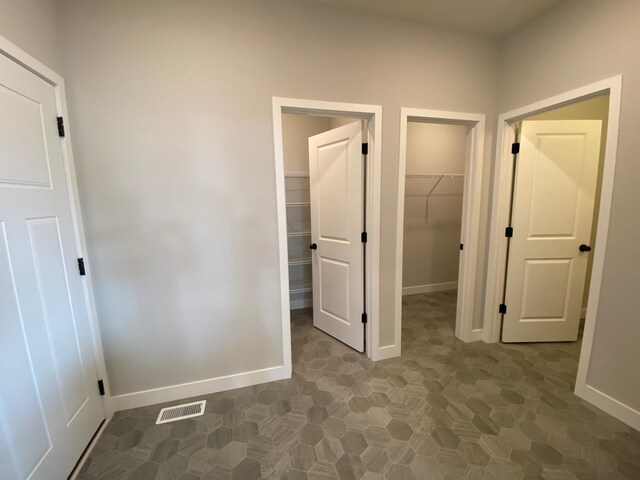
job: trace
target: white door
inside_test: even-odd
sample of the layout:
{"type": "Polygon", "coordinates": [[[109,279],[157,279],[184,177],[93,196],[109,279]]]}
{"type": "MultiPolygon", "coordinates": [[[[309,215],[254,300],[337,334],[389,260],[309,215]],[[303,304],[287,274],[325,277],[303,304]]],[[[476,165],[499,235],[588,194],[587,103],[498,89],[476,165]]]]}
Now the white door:
{"type": "Polygon", "coordinates": [[[577,339],[588,258],[592,225],[600,149],[601,120],[557,121],[526,121],[522,123],[521,148],[516,163],[512,224],[513,236],[510,243],[505,300],[507,311],[503,320],[502,342],[517,342],[573,341],[577,339]]]}
{"type": "Polygon", "coordinates": [[[3,480],[24,479],[66,479],[104,417],[98,390],[91,333],[82,279],[79,274],[76,241],[68,181],[57,125],[57,111],[54,87],[0,53],[0,476],[3,480]]]}
{"type": "Polygon", "coordinates": [[[363,247],[361,235],[363,230],[363,163],[361,122],[355,122],[309,138],[311,218],[311,234],[312,250],[313,306],[313,325],[360,352],[364,351],[364,326],[362,322],[364,292],[363,247]]]}

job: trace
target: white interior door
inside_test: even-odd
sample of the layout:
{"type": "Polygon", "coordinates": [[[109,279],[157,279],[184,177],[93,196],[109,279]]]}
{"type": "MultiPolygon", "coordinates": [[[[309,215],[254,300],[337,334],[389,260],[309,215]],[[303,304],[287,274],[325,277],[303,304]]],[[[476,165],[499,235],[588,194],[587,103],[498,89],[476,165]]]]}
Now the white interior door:
{"type": "Polygon", "coordinates": [[[56,100],[54,87],[0,53],[0,476],[3,480],[24,479],[66,479],[104,417],[98,390],[91,333],[83,284],[78,269],[75,230],[62,146],[58,133],[56,100]]]}
{"type": "Polygon", "coordinates": [[[363,269],[363,246],[361,236],[363,229],[363,163],[361,122],[355,122],[309,138],[311,225],[312,251],[313,311],[313,325],[362,353],[364,349],[364,326],[362,322],[364,290],[363,269]]]}
{"type": "Polygon", "coordinates": [[[601,120],[563,121],[526,121],[522,123],[521,148],[516,164],[513,210],[513,235],[510,245],[505,296],[507,311],[503,320],[502,342],[516,342],[572,341],[577,339],[589,252],[584,251],[590,242],[597,179],[600,147],[601,120]]]}

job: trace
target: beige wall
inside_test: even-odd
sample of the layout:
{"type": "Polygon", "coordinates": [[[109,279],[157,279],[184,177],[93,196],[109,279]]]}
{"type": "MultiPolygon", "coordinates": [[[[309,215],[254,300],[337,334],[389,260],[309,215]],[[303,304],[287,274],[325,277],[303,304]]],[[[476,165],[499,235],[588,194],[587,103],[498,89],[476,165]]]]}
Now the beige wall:
{"type": "Polygon", "coordinates": [[[284,166],[285,172],[309,172],[309,157],[308,138],[317,134],[330,130],[332,127],[332,119],[328,117],[288,114],[282,114],[282,121],[283,147],[284,166]]]}
{"type": "MultiPolygon", "coordinates": [[[[463,181],[459,179],[445,179],[440,181],[427,199],[426,195],[436,184],[436,179],[406,178],[405,184],[404,235],[403,262],[403,288],[456,282],[458,278],[459,248],[461,229],[463,181]]],[[[412,122],[407,123],[407,159],[406,174],[463,174],[465,169],[467,134],[467,127],[463,126],[412,122]]]]}
{"type": "MultiPolygon", "coordinates": [[[[126,1],[61,1],[64,24],[65,70],[75,151],[99,316],[112,390],[117,394],[282,365],[281,321],[271,96],[279,96],[383,105],[381,246],[380,345],[394,344],[394,308],[399,112],[401,106],[484,113],[494,119],[497,56],[494,43],[476,36],[334,9],[281,0],[193,1],[146,0],[126,1]]],[[[489,122],[487,138],[493,138],[493,122],[489,122]]]]}
{"type": "Polygon", "coordinates": [[[640,323],[635,300],[640,282],[640,258],[636,252],[640,240],[640,223],[638,219],[640,164],[637,157],[640,150],[640,65],[637,49],[640,2],[633,0],[573,0],[565,3],[503,41],[501,51],[500,76],[500,111],[507,111],[618,74],[624,74],[619,139],[612,206],[603,280],[592,353],[587,378],[587,384],[635,410],[640,410],[640,376],[628,370],[640,364],[640,323]]]}
{"type": "Polygon", "coordinates": [[[59,27],[58,19],[59,13],[59,2],[55,0],[0,0],[0,34],[41,62],[58,73],[61,73],[61,59],[59,27]]]}
{"type": "MultiPolygon", "coordinates": [[[[595,203],[596,207],[594,211],[590,244],[594,249],[596,242],[596,235],[598,216],[598,208],[602,184],[601,184],[608,126],[609,95],[601,95],[592,98],[554,109],[527,118],[524,120],[599,120],[602,122],[601,139],[601,146],[599,159],[598,176],[598,181],[596,186],[595,203]]],[[[585,289],[583,297],[583,308],[587,307],[588,298],[593,262],[593,255],[589,255],[585,283],[585,289]]]]}

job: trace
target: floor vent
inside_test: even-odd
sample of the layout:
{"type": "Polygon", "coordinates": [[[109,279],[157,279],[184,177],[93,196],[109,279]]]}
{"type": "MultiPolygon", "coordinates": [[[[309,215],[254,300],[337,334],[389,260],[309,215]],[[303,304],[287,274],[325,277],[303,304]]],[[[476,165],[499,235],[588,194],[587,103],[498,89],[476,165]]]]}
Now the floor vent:
{"type": "Polygon", "coordinates": [[[165,408],[161,410],[157,419],[156,424],[161,424],[175,421],[198,416],[203,415],[205,410],[206,400],[180,405],[165,408]]]}

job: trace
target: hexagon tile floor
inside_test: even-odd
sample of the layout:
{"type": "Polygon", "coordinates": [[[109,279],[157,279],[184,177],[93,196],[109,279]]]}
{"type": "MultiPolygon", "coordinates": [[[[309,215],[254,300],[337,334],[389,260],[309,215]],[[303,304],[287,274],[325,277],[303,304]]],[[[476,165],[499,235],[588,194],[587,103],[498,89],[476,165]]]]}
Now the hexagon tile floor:
{"type": "Polygon", "coordinates": [[[295,313],[292,320],[294,378],[207,396],[206,415],[163,425],[154,425],[159,409],[169,404],[117,412],[92,452],[78,479],[179,479],[183,480],[244,479],[415,479],[640,479],[640,434],[572,394],[580,343],[489,345],[479,342],[465,344],[454,338],[455,291],[404,297],[403,357],[374,363],[313,327],[309,310],[295,313]]]}

